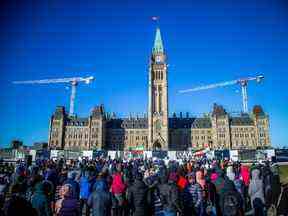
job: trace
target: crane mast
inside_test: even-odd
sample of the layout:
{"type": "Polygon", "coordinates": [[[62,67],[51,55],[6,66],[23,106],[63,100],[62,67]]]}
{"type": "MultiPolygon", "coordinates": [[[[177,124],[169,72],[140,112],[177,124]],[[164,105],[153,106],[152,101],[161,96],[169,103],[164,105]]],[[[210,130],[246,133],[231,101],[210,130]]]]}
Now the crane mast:
{"type": "Polygon", "coordinates": [[[251,81],[255,81],[258,83],[260,83],[264,78],[264,76],[263,75],[259,75],[255,77],[252,77],[242,78],[235,80],[222,82],[208,85],[196,87],[194,88],[184,90],[180,90],[179,93],[183,93],[194,92],[204,90],[213,89],[215,88],[228,86],[238,84],[241,86],[242,94],[242,101],[243,111],[244,113],[248,113],[248,94],[247,90],[248,82],[251,81]]]}
{"type": "Polygon", "coordinates": [[[83,82],[87,84],[90,84],[94,79],[93,75],[88,77],[78,77],[68,78],[50,79],[35,80],[23,81],[14,81],[13,84],[46,84],[65,83],[70,83],[71,87],[70,104],[69,111],[69,115],[72,116],[74,115],[74,109],[76,94],[76,88],[78,84],[78,83],[83,82]]]}

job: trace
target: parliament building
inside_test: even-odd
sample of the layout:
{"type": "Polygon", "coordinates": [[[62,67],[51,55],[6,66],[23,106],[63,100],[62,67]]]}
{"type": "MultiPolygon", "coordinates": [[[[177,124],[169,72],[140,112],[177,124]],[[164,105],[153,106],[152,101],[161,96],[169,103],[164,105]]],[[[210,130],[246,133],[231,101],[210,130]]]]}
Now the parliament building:
{"type": "Polygon", "coordinates": [[[189,113],[169,116],[168,101],[168,79],[166,55],[164,49],[159,27],[157,29],[154,44],[152,51],[149,68],[148,99],[148,115],[143,117],[138,117],[118,118],[114,115],[106,113],[103,104],[94,108],[88,117],[84,118],[80,118],[76,116],[69,116],[64,107],[57,107],[51,118],[49,128],[49,147],[52,149],[61,149],[78,151],[83,150],[180,150],[209,148],[214,149],[246,149],[265,148],[270,146],[269,127],[269,118],[260,106],[254,106],[252,113],[245,113],[235,116],[228,114],[222,106],[214,104],[211,113],[202,117],[190,117],[189,113]]]}

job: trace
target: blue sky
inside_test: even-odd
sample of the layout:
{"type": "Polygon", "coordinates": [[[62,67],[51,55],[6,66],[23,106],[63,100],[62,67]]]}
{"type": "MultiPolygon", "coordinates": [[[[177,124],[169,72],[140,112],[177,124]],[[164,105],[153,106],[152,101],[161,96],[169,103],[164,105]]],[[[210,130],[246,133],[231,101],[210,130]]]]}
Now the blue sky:
{"type": "Polygon", "coordinates": [[[93,75],[97,79],[91,86],[79,85],[76,100],[76,111],[79,116],[87,116],[93,106],[103,103],[107,111],[114,112],[119,116],[146,113],[147,101],[148,63],[154,38],[156,25],[151,20],[151,16],[160,16],[160,26],[165,49],[167,53],[169,66],[169,112],[189,112],[196,115],[211,111],[214,102],[221,104],[229,111],[233,112],[242,110],[239,86],[233,86],[190,94],[177,94],[178,90],[216,82],[235,79],[240,77],[251,76],[261,73],[265,75],[265,80],[262,84],[250,83],[248,88],[249,108],[256,104],[261,104],[270,117],[272,142],[274,146],[287,146],[288,130],[288,77],[287,73],[288,63],[288,4],[283,0],[203,0],[199,1],[185,0],[172,1],[166,0],[151,1],[147,0],[102,0],[43,0],[39,1],[25,0],[5,0],[1,3],[0,16],[0,56],[0,111],[1,115],[0,136],[0,146],[9,145],[11,139],[21,139],[28,145],[34,142],[47,140],[49,119],[57,105],[65,105],[68,109],[70,90],[64,85],[14,85],[10,83],[15,80],[25,80],[93,75]]]}

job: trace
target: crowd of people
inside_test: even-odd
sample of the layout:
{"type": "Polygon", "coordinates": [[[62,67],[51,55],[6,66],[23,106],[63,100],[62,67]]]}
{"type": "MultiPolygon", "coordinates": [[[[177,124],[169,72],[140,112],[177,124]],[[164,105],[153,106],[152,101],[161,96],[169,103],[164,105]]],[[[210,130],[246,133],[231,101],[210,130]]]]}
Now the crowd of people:
{"type": "Polygon", "coordinates": [[[273,166],[269,163],[261,164],[244,165],[238,162],[234,163],[224,160],[208,160],[204,158],[196,160],[176,161],[148,159],[132,159],[128,161],[117,159],[112,160],[108,158],[99,158],[92,160],[40,160],[28,166],[25,162],[19,162],[14,165],[2,163],[0,169],[0,203],[1,215],[10,216],[14,215],[65,216],[91,215],[96,216],[177,216],[217,216],[232,216],[253,215],[257,216],[288,215],[288,186],[280,183],[279,172],[277,166],[273,166]]]}

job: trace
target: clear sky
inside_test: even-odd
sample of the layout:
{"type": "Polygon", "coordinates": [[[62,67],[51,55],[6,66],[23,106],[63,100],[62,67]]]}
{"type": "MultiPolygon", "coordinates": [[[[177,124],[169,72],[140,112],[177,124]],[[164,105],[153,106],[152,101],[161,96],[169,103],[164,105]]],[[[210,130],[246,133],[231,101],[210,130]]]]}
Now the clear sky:
{"type": "Polygon", "coordinates": [[[241,111],[241,92],[238,85],[190,94],[177,94],[178,90],[221,81],[232,80],[240,77],[251,76],[261,73],[265,75],[265,80],[262,84],[250,83],[248,88],[249,108],[256,104],[261,104],[270,117],[272,141],[274,146],[288,146],[288,73],[288,5],[286,0],[163,0],[49,0],[2,0],[0,6],[0,82],[0,111],[1,115],[0,134],[0,146],[9,145],[11,139],[20,139],[29,145],[36,141],[46,141],[48,136],[48,127],[49,119],[57,105],[65,105],[68,109],[70,92],[66,85],[14,85],[10,83],[15,80],[26,80],[94,75],[96,79],[92,85],[79,84],[76,100],[76,111],[79,116],[88,116],[92,107],[103,102],[107,111],[114,112],[119,116],[142,114],[147,111],[148,75],[148,64],[155,33],[156,24],[151,21],[151,16],[160,16],[159,24],[169,64],[169,112],[189,112],[195,115],[211,111],[213,102],[221,104],[230,112],[241,111]]]}

